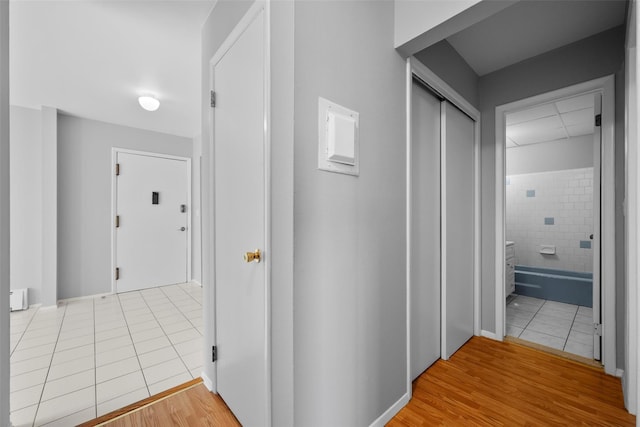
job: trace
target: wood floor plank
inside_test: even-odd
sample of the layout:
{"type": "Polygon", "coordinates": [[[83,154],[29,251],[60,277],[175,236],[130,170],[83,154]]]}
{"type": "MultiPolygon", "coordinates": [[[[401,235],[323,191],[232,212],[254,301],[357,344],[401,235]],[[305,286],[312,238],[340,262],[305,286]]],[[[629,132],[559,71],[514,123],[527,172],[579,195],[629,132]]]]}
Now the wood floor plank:
{"type": "MultiPolygon", "coordinates": [[[[607,375],[601,370],[513,343],[502,343],[475,336],[447,361],[438,361],[414,382],[412,400],[387,425],[392,427],[403,426],[538,426],[554,425],[623,426],[635,426],[635,418],[624,409],[620,379],[607,375]]],[[[220,397],[209,392],[201,383],[103,424],[112,427],[155,426],[239,426],[239,423],[220,397]]]]}
{"type": "Polygon", "coordinates": [[[412,400],[389,422],[387,426],[458,425],[481,426],[560,425],[635,426],[635,417],[624,409],[620,379],[605,374],[601,370],[514,343],[502,343],[475,336],[447,361],[439,360],[414,382],[412,400]]]}
{"type": "Polygon", "coordinates": [[[112,427],[164,426],[192,427],[197,426],[238,427],[240,424],[221,398],[217,395],[209,392],[203,384],[199,384],[158,401],[100,425],[112,427]]]}

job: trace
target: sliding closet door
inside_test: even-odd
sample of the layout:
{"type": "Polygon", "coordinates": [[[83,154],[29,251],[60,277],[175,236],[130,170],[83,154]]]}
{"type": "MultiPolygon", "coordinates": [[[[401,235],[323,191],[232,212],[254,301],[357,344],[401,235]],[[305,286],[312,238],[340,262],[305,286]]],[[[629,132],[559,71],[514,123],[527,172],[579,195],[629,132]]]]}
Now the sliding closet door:
{"type": "Polygon", "coordinates": [[[440,357],[441,350],[440,343],[441,316],[440,305],[440,161],[441,101],[434,96],[420,85],[414,82],[412,92],[412,134],[411,157],[411,220],[410,224],[411,254],[411,370],[412,380],[416,378],[440,357]]]}
{"type": "Polygon", "coordinates": [[[466,342],[473,335],[474,307],[474,203],[474,121],[450,103],[442,101],[442,174],[443,178],[442,193],[442,306],[443,314],[442,343],[443,349],[442,358],[446,360],[466,342]]]}

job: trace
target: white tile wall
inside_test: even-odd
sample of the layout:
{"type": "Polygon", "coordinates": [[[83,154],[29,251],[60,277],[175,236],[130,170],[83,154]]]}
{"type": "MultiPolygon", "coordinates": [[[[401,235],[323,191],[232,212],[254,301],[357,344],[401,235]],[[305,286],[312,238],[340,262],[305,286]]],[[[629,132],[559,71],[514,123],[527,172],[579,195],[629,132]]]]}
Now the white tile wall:
{"type": "Polygon", "coordinates": [[[593,231],[593,168],[576,169],[532,174],[512,175],[507,177],[506,194],[506,238],[516,243],[516,262],[520,265],[558,269],[582,272],[592,272],[592,250],[580,248],[580,240],[588,241],[593,231]],[[538,252],[543,244],[556,245],[556,255],[543,255],[538,252]],[[554,217],[554,225],[545,225],[545,218],[554,217]],[[527,197],[527,190],[535,190],[535,197],[527,197]]]}

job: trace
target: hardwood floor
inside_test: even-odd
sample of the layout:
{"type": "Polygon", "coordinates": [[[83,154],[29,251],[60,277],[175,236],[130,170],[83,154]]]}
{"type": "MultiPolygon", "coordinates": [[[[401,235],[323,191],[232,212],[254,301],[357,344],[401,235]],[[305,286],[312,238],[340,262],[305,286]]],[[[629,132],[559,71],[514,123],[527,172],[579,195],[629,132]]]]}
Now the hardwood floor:
{"type": "MultiPolygon", "coordinates": [[[[475,336],[446,362],[439,360],[413,383],[413,399],[387,425],[392,427],[448,425],[453,426],[531,426],[560,425],[635,426],[635,418],[624,409],[620,379],[603,374],[603,370],[510,342],[502,343],[475,336]]],[[[238,422],[220,397],[211,393],[200,383],[165,397],[148,405],[132,405],[129,413],[119,413],[86,425],[104,425],[112,427],[147,426],[240,426],[238,422]]]]}
{"type": "Polygon", "coordinates": [[[203,384],[200,382],[192,386],[152,402],[144,406],[133,404],[129,411],[121,411],[118,417],[113,418],[113,414],[108,414],[103,418],[85,424],[93,426],[126,427],[141,426],[173,426],[192,427],[199,426],[236,427],[241,425],[221,398],[207,390],[203,384]]]}
{"type": "Polygon", "coordinates": [[[484,338],[474,337],[448,361],[439,360],[413,383],[413,399],[391,421],[388,426],[464,425],[483,426],[508,425],[586,425],[635,426],[635,418],[624,409],[620,379],[603,374],[602,370],[509,342],[500,343],[484,338]]]}

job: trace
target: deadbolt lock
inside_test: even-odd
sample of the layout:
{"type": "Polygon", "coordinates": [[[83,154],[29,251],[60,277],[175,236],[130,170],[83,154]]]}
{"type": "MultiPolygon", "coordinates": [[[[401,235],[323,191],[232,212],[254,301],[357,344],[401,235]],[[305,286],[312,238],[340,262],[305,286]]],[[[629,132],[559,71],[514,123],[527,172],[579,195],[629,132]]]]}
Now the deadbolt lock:
{"type": "Polygon", "coordinates": [[[246,252],[243,257],[245,262],[249,263],[250,262],[255,262],[259,263],[261,260],[261,253],[259,249],[257,249],[253,252],[246,252]]]}

